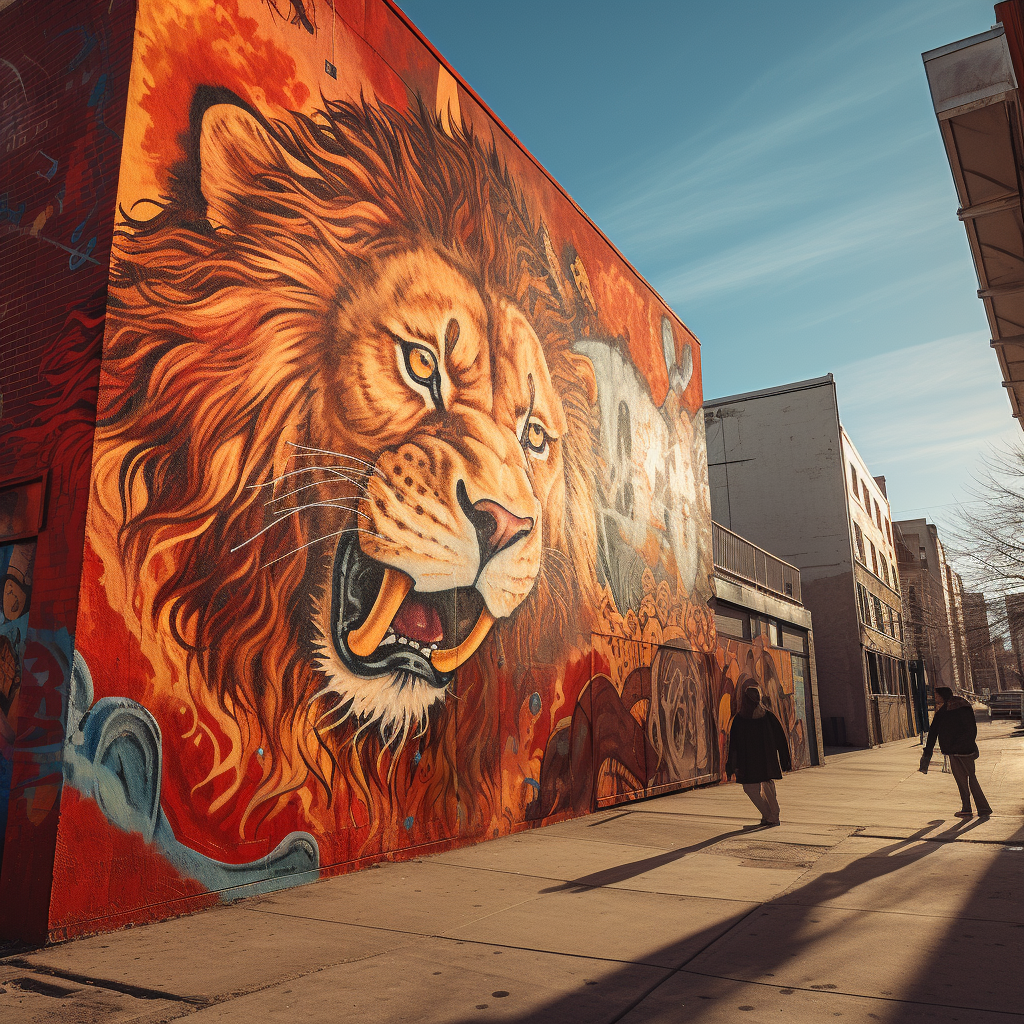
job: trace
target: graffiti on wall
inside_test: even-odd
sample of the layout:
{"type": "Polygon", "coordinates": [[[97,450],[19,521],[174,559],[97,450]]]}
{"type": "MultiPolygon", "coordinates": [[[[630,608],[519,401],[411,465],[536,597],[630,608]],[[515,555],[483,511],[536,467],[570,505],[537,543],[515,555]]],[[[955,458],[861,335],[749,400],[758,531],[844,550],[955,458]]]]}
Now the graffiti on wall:
{"type": "Polygon", "coordinates": [[[748,685],[755,684],[759,686],[767,704],[781,723],[788,739],[794,769],[809,767],[811,763],[808,729],[814,727],[799,712],[804,705],[795,692],[792,654],[788,651],[771,646],[763,634],[748,641],[720,639],[717,658],[721,679],[719,690],[721,734],[723,758],[727,752],[728,726],[738,707],[739,696],[748,685]]]}
{"type": "MultiPolygon", "coordinates": [[[[0,546],[0,582],[2,586],[2,602],[0,606],[0,863],[2,859],[13,766],[15,733],[28,627],[28,616],[31,600],[35,541],[0,546]]],[[[4,512],[0,506],[0,528],[4,512]]]]}
{"type": "Polygon", "coordinates": [[[106,144],[108,139],[121,140],[108,106],[116,103],[120,86],[111,52],[115,32],[111,23],[123,13],[106,10],[92,12],[79,23],[74,17],[45,39],[40,31],[28,45],[0,49],[0,159],[14,172],[5,175],[0,200],[0,224],[61,252],[69,270],[100,266],[105,235],[109,239],[107,220],[116,184],[117,151],[106,144]],[[77,122],[73,131],[66,130],[69,124],[77,122]]]}
{"type": "MultiPolygon", "coordinates": [[[[184,1],[142,5],[125,140],[145,140],[130,176],[123,175],[100,384],[80,633],[66,759],[71,786],[61,841],[70,852],[99,809],[153,875],[177,872],[179,895],[228,887],[231,867],[246,884],[433,843],[497,835],[556,814],[586,811],[627,791],[675,787],[718,772],[713,693],[710,540],[698,350],[691,335],[385,5],[370,4],[362,31],[390,41],[389,68],[340,14],[332,44],[301,20],[316,7],[241,1],[248,36],[245,67],[223,46],[198,68],[188,49],[240,29],[228,16],[212,23],[184,1]],[[261,60],[278,69],[279,104],[251,85],[261,60]],[[324,80],[317,58],[329,44],[339,77],[324,80]]],[[[88,889],[110,895],[98,868],[59,877],[55,912],[66,921],[97,912],[88,889]]],[[[113,909],[157,902],[144,882],[113,909]]]]}
{"type": "MultiPolygon", "coordinates": [[[[1,830],[0,900],[8,912],[0,917],[0,928],[6,937],[44,939],[62,784],[62,748],[84,542],[85,515],[110,245],[135,5],[125,0],[99,4],[41,2],[3,6],[0,34],[0,265],[3,271],[0,328],[0,547],[36,536],[26,611],[14,621],[0,619],[0,631],[12,648],[0,652],[6,688],[14,650],[16,689],[3,718],[0,760],[7,797],[6,828],[1,830]],[[6,498],[30,495],[31,525],[9,523],[6,498]]],[[[19,577],[17,548],[7,567],[8,577],[19,577]]],[[[26,508],[19,508],[13,518],[24,521],[26,508]]],[[[7,579],[7,591],[20,585],[7,579]]]]}

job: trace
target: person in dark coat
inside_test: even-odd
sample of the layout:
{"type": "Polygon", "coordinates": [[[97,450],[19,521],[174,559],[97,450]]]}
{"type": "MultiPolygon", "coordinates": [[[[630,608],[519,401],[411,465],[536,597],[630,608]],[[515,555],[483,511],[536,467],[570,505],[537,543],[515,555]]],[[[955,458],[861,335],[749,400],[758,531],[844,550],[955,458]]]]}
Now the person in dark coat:
{"type": "Polygon", "coordinates": [[[959,817],[973,817],[971,798],[973,794],[979,816],[985,817],[993,813],[976,777],[976,761],[980,753],[976,742],[977,726],[973,707],[969,702],[958,696],[949,687],[939,686],[934,689],[939,703],[928,732],[926,746],[921,758],[920,771],[926,774],[936,740],[941,752],[949,758],[950,766],[961,797],[962,809],[955,814],[959,817]]]}
{"type": "Polygon", "coordinates": [[[780,825],[780,809],[776,793],[775,780],[782,778],[782,773],[792,769],[791,755],[785,732],[778,718],[764,705],[760,688],[749,684],[743,691],[739,707],[731,726],[726,772],[728,777],[734,775],[761,815],[761,825],[767,827],[780,825]]]}

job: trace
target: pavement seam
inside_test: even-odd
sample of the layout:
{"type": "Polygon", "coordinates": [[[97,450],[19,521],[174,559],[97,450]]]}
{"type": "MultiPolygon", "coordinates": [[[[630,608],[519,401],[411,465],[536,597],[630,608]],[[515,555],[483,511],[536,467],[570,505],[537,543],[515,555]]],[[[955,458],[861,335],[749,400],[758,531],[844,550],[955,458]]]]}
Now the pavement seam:
{"type": "Polygon", "coordinates": [[[19,958],[11,958],[4,961],[5,965],[12,965],[28,972],[58,978],[85,986],[119,992],[140,999],[158,999],[179,1002],[199,1007],[209,1005],[209,1000],[202,997],[193,997],[181,995],[160,989],[156,989],[98,978],[58,968],[37,965],[19,958]]]}
{"type": "MultiPolygon", "coordinates": [[[[368,925],[357,925],[361,927],[388,932],[418,939],[433,939],[460,944],[468,944],[600,962],[645,967],[672,972],[680,968],[639,959],[628,959],[567,951],[513,943],[459,936],[449,933],[420,932],[397,929],[376,928],[368,925]]],[[[683,962],[688,963],[714,942],[723,937],[752,913],[765,905],[758,903],[751,907],[743,917],[734,922],[719,936],[711,940],[683,962]]],[[[371,957],[363,957],[339,962],[309,973],[316,973],[320,970],[357,962],[371,957]]],[[[324,923],[340,923],[301,915],[298,919],[324,923]]],[[[384,950],[378,955],[394,951],[384,950]]],[[[264,913],[274,913],[271,911],[258,911],[264,913]]],[[[752,901],[742,901],[748,904],[752,901]]]]}
{"type": "Polygon", "coordinates": [[[784,984],[734,977],[680,967],[673,970],[673,974],[686,974],[749,985],[806,992],[817,995],[839,995],[851,998],[866,999],[924,1007],[930,1007],[997,1014],[1019,1018],[1024,1016],[1024,1012],[994,1009],[945,1003],[932,1003],[881,995],[867,995],[863,993],[847,992],[836,989],[827,989],[791,984],[784,984]]]}
{"type": "Polygon", "coordinates": [[[882,913],[891,915],[926,919],[959,921],[989,924],[1003,924],[1024,927],[1024,923],[1015,921],[994,921],[990,918],[965,917],[959,914],[927,914],[896,910],[874,911],[867,911],[860,907],[849,907],[839,906],[833,903],[803,903],[791,900],[785,900],[785,892],[774,899],[772,903],[779,906],[787,906],[848,911],[856,913],[882,913]]]}
{"type": "MultiPolygon", "coordinates": [[[[210,996],[186,996],[159,989],[146,988],[80,974],[57,968],[39,966],[14,959],[7,959],[4,964],[11,964],[25,970],[74,982],[91,987],[117,991],[143,999],[164,999],[202,1009],[254,994],[278,985],[287,984],[316,974],[329,969],[363,961],[399,950],[410,943],[400,942],[392,946],[365,955],[345,959],[277,978],[264,984],[210,996]]],[[[354,925],[349,927],[362,927],[377,931],[386,931],[409,938],[422,938],[422,933],[403,932],[393,929],[378,929],[371,926],[354,925]]],[[[312,918],[302,918],[310,920],[320,920],[312,918]]],[[[321,923],[340,923],[325,921],[321,923]]]]}
{"type": "Polygon", "coordinates": [[[764,903],[758,903],[719,935],[709,940],[705,945],[685,959],[680,965],[668,969],[666,976],[651,986],[640,996],[615,1016],[609,1020],[607,1024],[616,1024],[645,1001],[651,994],[673,977],[681,973],[685,966],[746,921],[750,916],[763,907],[764,903]]]}
{"type": "Polygon", "coordinates": [[[753,901],[737,898],[661,891],[635,888],[622,885],[594,885],[551,876],[535,875],[508,871],[504,869],[456,864],[445,865],[457,869],[481,871],[509,875],[520,878],[533,878],[543,881],[558,882],[565,886],[574,886],[580,889],[604,889],[614,891],[630,892],[683,899],[697,899],[748,904],[753,901]]]}
{"type": "Polygon", "coordinates": [[[860,832],[855,832],[851,838],[870,838],[890,840],[902,842],[928,842],[942,844],[979,845],[986,846],[999,846],[1006,847],[1015,844],[1021,840],[1002,839],[998,840],[963,838],[955,836],[948,838],[926,836],[922,837],[909,837],[860,832]]]}

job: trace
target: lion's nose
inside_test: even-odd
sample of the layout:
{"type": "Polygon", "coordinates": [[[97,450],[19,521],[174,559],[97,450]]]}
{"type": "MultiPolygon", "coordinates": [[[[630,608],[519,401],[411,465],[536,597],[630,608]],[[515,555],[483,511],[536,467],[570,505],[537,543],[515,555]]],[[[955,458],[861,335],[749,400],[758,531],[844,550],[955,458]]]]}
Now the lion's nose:
{"type": "Polygon", "coordinates": [[[462,509],[476,530],[480,552],[480,567],[482,568],[490,558],[530,533],[534,526],[534,519],[527,517],[519,517],[495,501],[486,499],[470,503],[464,483],[460,480],[456,489],[456,496],[462,509]]]}

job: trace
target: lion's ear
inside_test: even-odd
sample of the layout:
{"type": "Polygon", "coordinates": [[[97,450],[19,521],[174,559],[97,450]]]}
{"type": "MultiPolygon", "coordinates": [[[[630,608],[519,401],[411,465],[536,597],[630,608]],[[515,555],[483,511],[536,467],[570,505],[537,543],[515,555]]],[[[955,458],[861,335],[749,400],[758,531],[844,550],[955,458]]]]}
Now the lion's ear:
{"type": "Polygon", "coordinates": [[[577,353],[567,353],[567,357],[575,373],[578,380],[585,391],[590,405],[595,405],[598,398],[598,390],[595,372],[592,363],[587,357],[577,353]]]}
{"type": "Polygon", "coordinates": [[[207,205],[207,218],[213,227],[234,227],[247,199],[256,189],[259,176],[275,171],[284,176],[307,179],[315,175],[315,171],[286,152],[265,127],[252,113],[234,103],[218,103],[207,108],[202,117],[199,142],[200,188],[207,205]]]}

